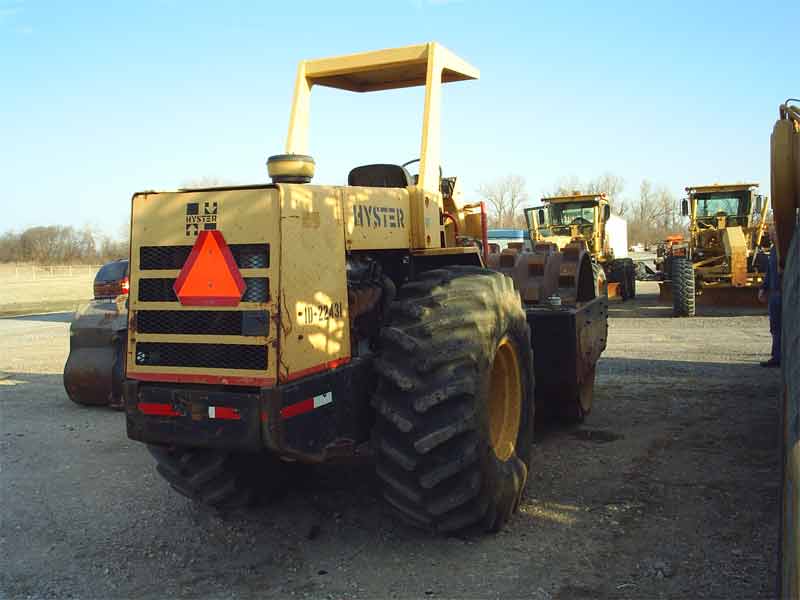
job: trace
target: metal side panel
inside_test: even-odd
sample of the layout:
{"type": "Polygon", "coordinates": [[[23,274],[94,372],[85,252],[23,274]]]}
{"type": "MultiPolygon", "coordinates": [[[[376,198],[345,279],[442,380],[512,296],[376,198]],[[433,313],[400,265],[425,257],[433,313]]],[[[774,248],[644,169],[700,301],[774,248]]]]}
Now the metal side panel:
{"type": "Polygon", "coordinates": [[[341,188],[306,185],[281,185],[280,316],[280,351],[278,377],[280,382],[292,381],[311,374],[328,370],[350,360],[350,347],[343,206],[341,188]]]}
{"type": "Polygon", "coordinates": [[[343,198],[344,231],[348,250],[359,250],[406,249],[411,246],[410,236],[411,226],[410,203],[409,190],[404,188],[343,187],[341,191],[343,198]]]}
{"type": "Polygon", "coordinates": [[[144,381],[270,386],[277,378],[278,259],[280,249],[278,189],[272,185],[243,188],[225,188],[191,191],[136,194],[132,200],[129,329],[127,360],[127,377],[144,381]],[[236,306],[185,306],[178,301],[172,287],[201,231],[220,231],[246,285],[241,299],[236,306]]]}

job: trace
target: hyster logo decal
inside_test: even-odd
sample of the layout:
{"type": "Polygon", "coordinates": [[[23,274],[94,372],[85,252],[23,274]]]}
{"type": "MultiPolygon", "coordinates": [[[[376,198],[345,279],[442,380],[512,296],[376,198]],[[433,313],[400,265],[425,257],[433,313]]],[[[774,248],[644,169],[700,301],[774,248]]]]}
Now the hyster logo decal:
{"type": "Polygon", "coordinates": [[[372,206],[366,205],[353,205],[353,211],[354,225],[360,227],[385,228],[405,228],[404,213],[401,208],[372,206]]]}
{"type": "Polygon", "coordinates": [[[185,232],[186,236],[197,236],[200,230],[201,224],[203,230],[217,230],[217,224],[218,202],[203,202],[203,214],[199,214],[199,203],[186,203],[185,232]]]}

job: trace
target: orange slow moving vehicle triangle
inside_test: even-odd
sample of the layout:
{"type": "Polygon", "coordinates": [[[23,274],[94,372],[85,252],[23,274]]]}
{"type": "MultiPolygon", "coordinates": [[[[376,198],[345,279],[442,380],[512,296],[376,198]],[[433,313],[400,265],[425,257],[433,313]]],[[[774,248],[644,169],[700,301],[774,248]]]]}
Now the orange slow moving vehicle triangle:
{"type": "Polygon", "coordinates": [[[204,231],[200,232],[197,240],[173,287],[181,304],[188,306],[238,306],[246,286],[234,260],[233,256],[220,231],[216,230],[204,231]]]}

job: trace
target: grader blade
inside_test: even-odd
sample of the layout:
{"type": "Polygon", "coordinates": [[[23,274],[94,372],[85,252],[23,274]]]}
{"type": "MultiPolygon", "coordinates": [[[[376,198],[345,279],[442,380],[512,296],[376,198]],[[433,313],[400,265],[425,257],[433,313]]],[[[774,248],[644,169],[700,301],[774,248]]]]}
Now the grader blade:
{"type": "Polygon", "coordinates": [[[758,287],[753,286],[739,287],[723,286],[704,288],[697,297],[696,302],[701,305],[755,307],[762,306],[766,313],[766,306],[758,302],[758,287]]]}

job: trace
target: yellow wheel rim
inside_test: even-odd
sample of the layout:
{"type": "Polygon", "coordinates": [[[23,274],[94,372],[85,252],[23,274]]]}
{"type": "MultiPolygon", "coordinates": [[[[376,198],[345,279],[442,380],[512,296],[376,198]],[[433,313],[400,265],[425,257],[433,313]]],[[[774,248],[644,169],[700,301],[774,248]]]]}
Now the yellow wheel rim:
{"type": "Polygon", "coordinates": [[[513,455],[520,424],[522,396],[522,391],[519,364],[516,350],[506,337],[500,343],[497,349],[492,367],[489,394],[489,425],[491,446],[497,458],[502,461],[506,461],[513,455]]]}

